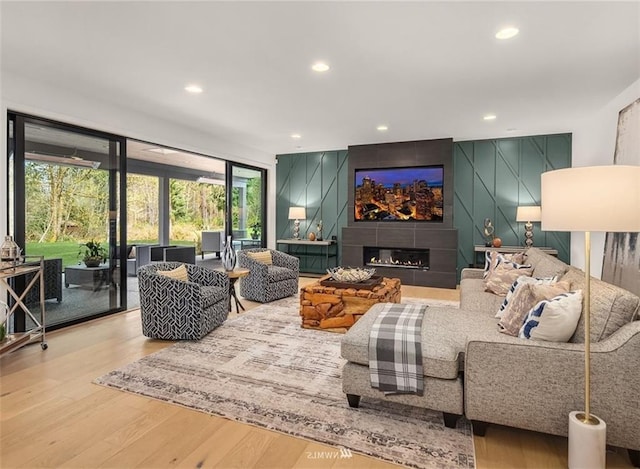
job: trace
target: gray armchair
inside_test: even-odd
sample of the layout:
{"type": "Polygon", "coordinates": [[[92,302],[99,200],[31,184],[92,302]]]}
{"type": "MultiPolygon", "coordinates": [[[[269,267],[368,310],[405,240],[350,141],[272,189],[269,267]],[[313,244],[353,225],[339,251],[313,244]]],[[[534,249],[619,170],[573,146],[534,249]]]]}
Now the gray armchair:
{"type": "Polygon", "coordinates": [[[298,290],[299,264],[298,258],[276,250],[258,248],[238,251],[237,259],[239,267],[248,269],[250,273],[240,282],[240,294],[247,299],[263,303],[269,302],[296,294],[298,290]],[[273,265],[269,265],[259,262],[248,255],[248,253],[270,251],[272,258],[273,265]]]}
{"type": "Polygon", "coordinates": [[[144,335],[151,338],[175,340],[183,339],[190,340],[198,340],[220,325],[227,319],[229,310],[229,279],[225,273],[194,265],[175,262],[149,264],[140,268],[138,272],[142,329],[144,335]],[[184,264],[188,273],[188,282],[174,279],[158,273],[159,270],[166,271],[175,269],[184,264]]]}

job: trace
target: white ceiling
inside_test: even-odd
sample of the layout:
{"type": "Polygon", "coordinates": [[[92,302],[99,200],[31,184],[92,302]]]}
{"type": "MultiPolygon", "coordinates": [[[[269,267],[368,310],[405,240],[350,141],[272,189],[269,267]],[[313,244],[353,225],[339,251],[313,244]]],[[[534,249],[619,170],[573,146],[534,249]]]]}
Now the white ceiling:
{"type": "Polygon", "coordinates": [[[622,2],[210,2],[1,2],[2,70],[90,96],[100,96],[127,108],[168,119],[263,151],[284,153],[345,148],[354,144],[450,137],[459,140],[571,131],[581,119],[598,110],[640,77],[640,2],[622,2]],[[494,32],[506,25],[516,25],[521,33],[510,41],[497,41],[494,32]],[[323,75],[309,69],[315,60],[325,60],[332,69],[323,75]],[[202,95],[190,95],[182,88],[193,81],[204,88],[202,95]],[[494,122],[481,119],[487,112],[498,115],[494,122]],[[384,134],[375,129],[380,123],[390,127],[384,134]],[[302,134],[300,141],[291,139],[292,132],[302,134]]]}

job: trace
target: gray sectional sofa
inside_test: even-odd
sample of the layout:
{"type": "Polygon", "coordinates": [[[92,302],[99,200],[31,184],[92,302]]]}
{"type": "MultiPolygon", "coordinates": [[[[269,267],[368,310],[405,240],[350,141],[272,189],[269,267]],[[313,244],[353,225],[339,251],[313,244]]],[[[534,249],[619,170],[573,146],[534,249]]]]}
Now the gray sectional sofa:
{"type": "MultiPolygon", "coordinates": [[[[441,411],[445,414],[445,423],[450,426],[455,424],[455,416],[463,414],[472,421],[475,434],[484,434],[487,424],[492,423],[565,436],[568,432],[568,415],[572,410],[584,410],[584,317],[580,318],[576,331],[568,343],[537,341],[508,336],[498,331],[496,313],[505,298],[485,291],[482,277],[483,269],[463,269],[460,287],[461,300],[460,308],[430,307],[425,313],[422,330],[423,365],[425,378],[425,396],[407,395],[385,395],[370,386],[368,368],[368,339],[370,327],[382,308],[377,304],[351,328],[342,340],[342,355],[347,361],[343,370],[343,389],[352,407],[357,407],[360,396],[390,400],[441,411]]],[[[591,279],[591,411],[607,423],[607,444],[627,448],[634,465],[640,465],[640,298],[626,290],[596,279],[591,279]]],[[[529,248],[525,263],[533,265],[533,277],[557,276],[570,283],[572,290],[583,289],[585,280],[583,272],[535,248],[529,248]]]]}

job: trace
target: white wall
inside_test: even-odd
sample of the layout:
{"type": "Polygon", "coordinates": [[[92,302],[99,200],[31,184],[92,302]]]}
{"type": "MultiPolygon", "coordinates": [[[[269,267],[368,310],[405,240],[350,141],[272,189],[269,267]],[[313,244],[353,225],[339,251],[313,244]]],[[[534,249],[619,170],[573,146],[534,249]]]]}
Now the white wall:
{"type": "MultiPolygon", "coordinates": [[[[267,198],[269,247],[275,248],[275,155],[226,141],[222,138],[193,130],[154,116],[134,112],[95,97],[88,97],[52,88],[41,82],[30,81],[4,72],[0,80],[0,122],[3,130],[7,128],[6,114],[8,109],[57,120],[182,149],[219,157],[268,169],[268,193],[267,198]]],[[[605,165],[613,163],[618,112],[640,96],[640,78],[608,103],[600,110],[577,124],[573,131],[572,158],[574,166],[605,165]]],[[[2,156],[0,163],[0,236],[5,236],[7,213],[6,159],[2,156]]],[[[592,233],[592,258],[591,267],[592,275],[600,278],[604,248],[604,233],[592,233]]],[[[582,233],[572,233],[571,250],[571,263],[577,267],[584,267],[584,237],[582,233]]],[[[3,136],[0,140],[1,155],[6,155],[6,140],[3,136]]]]}
{"type": "MultiPolygon", "coordinates": [[[[618,113],[625,107],[640,97],[640,79],[639,79],[613,99],[598,112],[586,118],[573,130],[572,147],[572,166],[577,167],[588,166],[613,165],[617,127],[618,113]]],[[[602,270],[605,239],[605,233],[593,232],[591,238],[592,249],[591,262],[591,275],[600,279],[602,270]]],[[[584,246],[584,233],[572,233],[571,240],[571,264],[582,269],[585,263],[584,246]]],[[[640,152],[639,150],[635,164],[640,165],[640,152]]]]}
{"type": "MultiPolygon", "coordinates": [[[[43,82],[28,80],[3,71],[0,81],[1,129],[7,129],[7,110],[25,113],[151,142],[156,144],[169,146],[268,169],[268,207],[275,207],[275,155],[228,141],[222,137],[201,132],[152,115],[147,115],[92,96],[85,96],[52,87],[43,82]]],[[[7,207],[7,162],[4,156],[0,160],[0,236],[6,234],[7,207]]],[[[273,210],[269,210],[267,229],[269,244],[275,246],[275,216],[272,216],[273,210]]],[[[6,155],[6,137],[0,138],[2,155],[6,155]]]]}

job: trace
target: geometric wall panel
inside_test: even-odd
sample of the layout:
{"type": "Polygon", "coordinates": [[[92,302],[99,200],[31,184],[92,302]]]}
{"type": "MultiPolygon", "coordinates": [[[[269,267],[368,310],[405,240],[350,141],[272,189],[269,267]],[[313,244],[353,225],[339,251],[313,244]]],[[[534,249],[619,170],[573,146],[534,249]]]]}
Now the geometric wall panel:
{"type": "MultiPolygon", "coordinates": [[[[347,192],[348,184],[347,177],[348,167],[347,160],[348,150],[339,150],[294,154],[277,155],[276,186],[276,239],[292,238],[293,221],[288,220],[289,206],[301,206],[306,208],[307,220],[300,220],[300,237],[306,238],[310,232],[317,232],[316,225],[321,219],[323,224],[322,237],[329,240],[332,236],[338,237],[338,266],[341,260],[340,243],[341,228],[347,225],[347,192]]],[[[301,256],[301,271],[324,273],[324,259],[301,256]]],[[[309,247],[308,250],[316,250],[316,247],[309,247]]]]}
{"type": "MultiPolygon", "coordinates": [[[[524,224],[515,222],[517,206],[522,205],[540,205],[540,176],[543,172],[571,166],[571,133],[541,136],[523,137],[475,141],[454,142],[454,225],[458,230],[458,273],[463,268],[475,263],[474,245],[484,244],[483,228],[485,218],[490,218],[495,228],[495,235],[501,238],[504,246],[522,246],[524,238],[524,224]]],[[[570,247],[570,232],[541,232],[539,223],[534,223],[534,245],[558,249],[558,257],[569,263],[570,247]]]]}

